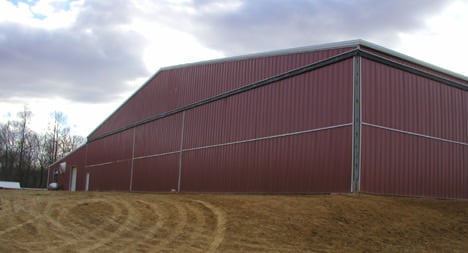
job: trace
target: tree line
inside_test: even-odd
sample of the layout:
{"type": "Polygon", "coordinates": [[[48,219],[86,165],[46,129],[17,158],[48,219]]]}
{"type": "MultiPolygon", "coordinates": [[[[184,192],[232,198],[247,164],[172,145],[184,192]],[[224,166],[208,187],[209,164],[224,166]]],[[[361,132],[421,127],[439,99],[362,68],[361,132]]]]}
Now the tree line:
{"type": "Polygon", "coordinates": [[[64,113],[60,112],[54,112],[49,123],[46,131],[42,133],[36,132],[29,128],[32,112],[26,108],[17,114],[17,119],[11,120],[5,123],[0,123],[0,181],[15,181],[20,182],[21,187],[40,188],[46,187],[48,166],[85,143],[85,137],[70,134],[70,127],[66,126],[66,118],[64,113]]]}

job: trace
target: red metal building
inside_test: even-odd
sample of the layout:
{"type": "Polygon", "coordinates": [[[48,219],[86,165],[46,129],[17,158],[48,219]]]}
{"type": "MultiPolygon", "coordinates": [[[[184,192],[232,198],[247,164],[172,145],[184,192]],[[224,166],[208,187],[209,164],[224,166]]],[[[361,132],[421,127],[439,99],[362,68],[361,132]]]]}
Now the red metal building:
{"type": "Polygon", "coordinates": [[[468,198],[468,78],[431,65],[365,41],[357,40],[345,42],[216,60],[164,68],[158,72],[88,136],[88,142],[79,149],[51,166],[49,172],[49,181],[57,180],[64,189],[78,190],[221,192],[304,193],[361,192],[382,194],[450,198],[468,198]]]}

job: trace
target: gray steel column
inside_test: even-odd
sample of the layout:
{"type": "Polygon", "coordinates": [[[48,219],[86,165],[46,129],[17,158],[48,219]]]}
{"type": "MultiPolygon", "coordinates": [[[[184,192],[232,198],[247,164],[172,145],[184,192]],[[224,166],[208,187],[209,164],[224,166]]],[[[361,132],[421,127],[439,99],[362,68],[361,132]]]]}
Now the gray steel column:
{"type": "Polygon", "coordinates": [[[180,192],[181,188],[181,182],[182,164],[183,146],[184,135],[185,119],[185,112],[187,111],[183,111],[182,113],[182,117],[181,136],[179,153],[179,166],[178,177],[178,181],[177,192],[180,192]]]}
{"type": "Polygon", "coordinates": [[[361,118],[362,114],[361,105],[361,58],[359,55],[355,55],[353,63],[353,132],[352,143],[353,147],[352,152],[352,169],[351,188],[351,192],[358,193],[360,190],[360,173],[361,165],[360,167],[361,157],[361,134],[362,122],[361,118]]]}
{"type": "Polygon", "coordinates": [[[132,151],[131,164],[130,178],[129,189],[130,193],[131,192],[133,188],[133,182],[134,166],[135,142],[136,127],[134,127],[133,130],[132,151]]]}

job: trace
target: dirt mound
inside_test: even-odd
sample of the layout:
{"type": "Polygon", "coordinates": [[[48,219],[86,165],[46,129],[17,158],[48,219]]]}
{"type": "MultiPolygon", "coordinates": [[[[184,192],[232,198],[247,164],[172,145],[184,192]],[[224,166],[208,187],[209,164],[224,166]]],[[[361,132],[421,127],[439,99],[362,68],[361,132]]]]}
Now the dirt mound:
{"type": "Polygon", "coordinates": [[[464,252],[468,247],[468,201],[401,198],[360,195],[272,196],[268,195],[163,194],[119,193],[98,192],[82,193],[35,191],[15,191],[1,190],[0,195],[0,252],[377,252],[464,252]]]}

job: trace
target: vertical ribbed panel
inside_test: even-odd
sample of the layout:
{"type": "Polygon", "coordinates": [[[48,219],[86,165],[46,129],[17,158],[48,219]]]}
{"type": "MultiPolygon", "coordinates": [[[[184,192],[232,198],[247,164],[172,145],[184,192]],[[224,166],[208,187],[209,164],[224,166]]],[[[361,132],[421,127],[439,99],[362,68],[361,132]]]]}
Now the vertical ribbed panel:
{"type": "Polygon", "coordinates": [[[351,140],[351,126],[284,137],[216,147],[184,152],[183,157],[182,185],[181,191],[212,192],[263,192],[290,193],[349,192],[350,188],[351,140]]]}
{"type": "Polygon", "coordinates": [[[168,117],[139,126],[136,128],[135,141],[135,157],[145,156],[165,153],[179,150],[182,120],[181,113],[168,117]]]}
{"type": "Polygon", "coordinates": [[[86,145],[83,145],[65,158],[67,159],[63,159],[57,162],[54,166],[50,167],[48,177],[49,183],[51,183],[53,179],[53,175],[54,171],[60,167],[60,163],[66,162],[66,170],[65,174],[59,174],[57,178],[58,179],[58,183],[62,189],[67,190],[69,189],[70,180],[72,167],[77,168],[77,173],[76,190],[84,190],[85,182],[85,176],[86,172],[85,165],[86,149],[86,145]]]}
{"type": "Polygon", "coordinates": [[[446,139],[456,141],[468,143],[468,106],[465,91],[396,69],[377,63],[363,59],[362,64],[362,87],[363,121],[369,123],[446,139]]]}
{"type": "Polygon", "coordinates": [[[342,48],[318,51],[238,60],[200,65],[164,70],[160,72],[150,80],[88,137],[93,138],[128,125],[165,112],[202,100],[227,91],[247,85],[281,73],[285,72],[328,58],[346,51],[351,48],[342,48]]]}
{"type": "Polygon", "coordinates": [[[256,138],[280,134],[333,126],[352,122],[352,64],[352,60],[347,60],[336,64],[252,90],[205,105],[187,111],[184,144],[184,148],[191,148],[256,138]]]}
{"type": "Polygon", "coordinates": [[[131,129],[120,133],[109,136],[106,138],[95,141],[87,144],[88,148],[87,157],[87,165],[91,165],[110,162],[129,159],[132,157],[133,130],[131,129]]]}
{"type": "Polygon", "coordinates": [[[363,127],[361,190],[365,192],[418,196],[425,196],[451,198],[468,198],[468,154],[466,153],[468,140],[468,99],[466,91],[407,72],[368,60],[362,60],[362,100],[363,122],[371,124],[363,127]],[[405,131],[409,133],[402,133],[397,131],[405,131]]]}
{"type": "Polygon", "coordinates": [[[363,126],[361,188],[363,192],[412,196],[419,196],[449,198],[468,198],[468,146],[431,139],[368,126],[363,126]]]}
{"type": "Polygon", "coordinates": [[[414,62],[411,62],[407,60],[399,58],[398,57],[381,52],[374,49],[363,46],[361,46],[362,49],[373,54],[401,64],[417,69],[421,71],[445,78],[466,85],[468,88],[468,81],[464,79],[459,78],[449,74],[441,72],[435,69],[430,68],[425,66],[422,66],[414,62]]]}
{"type": "Polygon", "coordinates": [[[130,176],[131,160],[124,160],[126,161],[121,161],[99,166],[88,168],[90,173],[90,179],[89,190],[94,191],[128,191],[130,184],[129,186],[130,179],[129,181],[130,176]]]}
{"type": "Polygon", "coordinates": [[[164,191],[168,192],[174,189],[177,189],[178,175],[179,153],[166,155],[134,160],[133,191],[164,191]]]}

